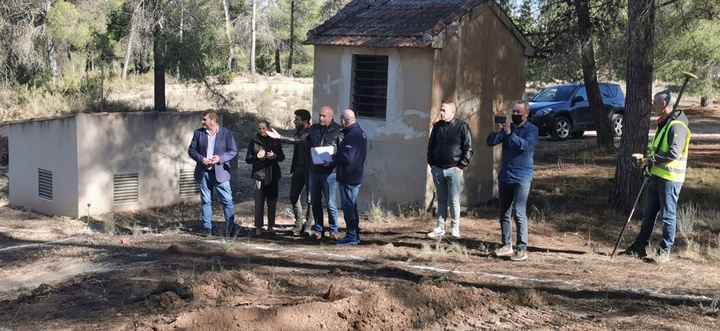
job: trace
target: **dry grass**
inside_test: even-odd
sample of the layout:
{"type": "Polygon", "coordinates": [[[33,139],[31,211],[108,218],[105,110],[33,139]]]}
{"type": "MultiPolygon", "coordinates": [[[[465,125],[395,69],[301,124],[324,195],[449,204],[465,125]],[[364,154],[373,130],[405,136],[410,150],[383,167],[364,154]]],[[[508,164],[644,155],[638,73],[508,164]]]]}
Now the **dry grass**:
{"type": "Polygon", "coordinates": [[[441,237],[433,243],[422,243],[419,259],[434,261],[439,258],[446,258],[451,257],[461,261],[468,261],[470,258],[470,250],[464,245],[459,242],[450,240],[445,240],[446,244],[441,237]]]}
{"type": "Polygon", "coordinates": [[[103,228],[104,233],[112,235],[115,235],[117,230],[116,225],[115,218],[115,214],[113,213],[109,213],[104,215],[103,228]]]}
{"type": "Polygon", "coordinates": [[[515,289],[511,291],[507,294],[507,299],[511,305],[517,305],[524,306],[532,308],[538,308],[545,307],[547,303],[542,294],[536,290],[532,288],[521,288],[519,289],[515,289]]]}
{"type": "MultiPolygon", "coordinates": [[[[528,214],[533,222],[539,222],[560,232],[580,232],[589,227],[600,230],[594,236],[606,243],[613,243],[621,226],[626,220],[628,215],[626,211],[607,209],[607,200],[613,184],[610,180],[614,175],[617,152],[589,147],[585,144],[570,141],[563,143],[541,141],[543,149],[536,153],[536,171],[528,203],[528,214]],[[551,144],[561,144],[555,148],[551,144]]],[[[720,195],[720,170],[713,166],[720,158],[716,153],[718,145],[699,144],[691,146],[690,155],[696,155],[689,167],[685,183],[680,195],[676,242],[676,251],[682,256],[713,260],[720,260],[720,243],[717,238],[720,233],[720,209],[707,199],[720,195]]],[[[624,238],[626,243],[637,234],[644,203],[642,198],[624,238]]],[[[596,256],[588,252],[582,261],[572,262],[570,268],[576,273],[591,271],[596,256]]],[[[661,234],[662,225],[659,221],[651,240],[656,247],[661,234]]]]}
{"type": "Polygon", "coordinates": [[[370,203],[369,207],[365,213],[365,216],[370,224],[378,224],[393,222],[396,218],[395,214],[391,211],[387,210],[383,207],[380,199],[373,199],[370,203]]]}

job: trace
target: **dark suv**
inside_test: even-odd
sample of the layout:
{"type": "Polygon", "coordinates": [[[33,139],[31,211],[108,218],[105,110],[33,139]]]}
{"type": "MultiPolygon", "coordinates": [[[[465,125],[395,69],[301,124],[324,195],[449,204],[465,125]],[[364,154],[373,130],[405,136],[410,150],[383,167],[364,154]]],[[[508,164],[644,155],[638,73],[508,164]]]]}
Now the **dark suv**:
{"type": "MultiPolygon", "coordinates": [[[[539,128],[540,135],[550,134],[553,140],[564,140],[569,137],[576,138],[582,137],[585,131],[596,130],[589,105],[585,85],[581,83],[571,83],[547,87],[539,93],[529,102],[531,114],[531,122],[539,128]]],[[[599,83],[600,90],[607,115],[610,120],[613,131],[616,136],[622,135],[623,125],[623,117],[625,109],[625,97],[620,85],[611,83],[599,83]]]]}

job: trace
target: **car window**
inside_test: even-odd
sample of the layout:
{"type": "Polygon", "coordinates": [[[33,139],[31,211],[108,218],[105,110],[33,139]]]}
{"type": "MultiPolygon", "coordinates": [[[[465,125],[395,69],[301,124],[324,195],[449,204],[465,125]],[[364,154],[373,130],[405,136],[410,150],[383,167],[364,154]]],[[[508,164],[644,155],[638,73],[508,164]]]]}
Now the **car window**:
{"type": "Polygon", "coordinates": [[[553,86],[545,89],[532,99],[533,102],[563,101],[567,101],[571,95],[576,86],[553,86]]]}
{"type": "Polygon", "coordinates": [[[584,86],[580,88],[575,95],[575,97],[573,98],[582,97],[584,101],[588,100],[586,89],[584,86]]]}
{"type": "Polygon", "coordinates": [[[604,98],[611,98],[613,97],[612,88],[611,89],[608,85],[602,84],[600,84],[600,91],[603,99],[604,98]]]}

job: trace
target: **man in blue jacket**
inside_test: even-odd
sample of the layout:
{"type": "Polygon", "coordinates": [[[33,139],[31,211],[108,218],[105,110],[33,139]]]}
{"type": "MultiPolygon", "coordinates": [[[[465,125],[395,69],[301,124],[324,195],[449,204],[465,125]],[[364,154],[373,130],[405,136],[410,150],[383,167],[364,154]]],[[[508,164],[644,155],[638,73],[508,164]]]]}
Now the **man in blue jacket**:
{"type": "Polygon", "coordinates": [[[498,184],[500,208],[500,220],[502,236],[502,247],[494,251],[495,256],[510,256],[513,261],[527,260],[528,223],[526,213],[526,205],[533,176],[534,151],[538,138],[538,128],[528,121],[529,107],[527,102],[519,99],[513,103],[512,112],[512,120],[494,124],[493,131],[487,137],[487,146],[494,146],[502,143],[501,165],[498,176],[498,184]],[[514,217],[516,226],[516,251],[513,251],[511,238],[512,228],[510,221],[511,215],[514,217]]]}
{"type": "Polygon", "coordinates": [[[231,131],[219,125],[217,121],[217,113],[213,111],[207,111],[202,114],[202,128],[195,131],[188,150],[189,156],[197,162],[194,173],[195,180],[199,183],[201,194],[201,212],[204,229],[202,235],[209,237],[212,233],[212,211],[211,204],[212,190],[216,189],[223,208],[228,234],[235,232],[236,228],[234,221],[235,215],[233,199],[229,181],[231,176],[229,163],[237,154],[235,139],[231,131]]]}
{"type": "Polygon", "coordinates": [[[342,132],[344,137],[338,148],[336,156],[337,172],[337,181],[339,185],[341,204],[347,229],[346,236],[335,243],[338,245],[356,245],[360,243],[359,232],[359,216],[357,208],[357,201],[359,190],[364,178],[364,165],[367,153],[367,138],[365,133],[356,121],[354,111],[350,109],[346,109],[341,115],[341,124],[343,128],[342,132]]]}

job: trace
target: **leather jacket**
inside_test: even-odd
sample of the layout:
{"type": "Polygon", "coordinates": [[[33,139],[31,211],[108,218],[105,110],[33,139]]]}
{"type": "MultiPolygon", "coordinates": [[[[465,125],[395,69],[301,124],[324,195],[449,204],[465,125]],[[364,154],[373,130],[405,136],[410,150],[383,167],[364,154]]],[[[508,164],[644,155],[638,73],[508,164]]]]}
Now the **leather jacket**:
{"type": "Polygon", "coordinates": [[[430,166],[435,166],[445,169],[455,167],[462,169],[468,165],[473,154],[472,137],[470,129],[466,122],[456,118],[448,122],[441,120],[436,122],[433,126],[429,140],[427,155],[427,161],[430,166]]]}
{"type": "MultiPolygon", "coordinates": [[[[310,142],[306,140],[298,143],[294,145],[290,171],[291,174],[300,169],[306,174],[309,172],[312,165],[311,161],[312,162],[310,154],[310,142]]],[[[309,134],[309,126],[302,130],[296,130],[295,134],[296,138],[305,134],[309,134]]]]}
{"type": "MultiPolygon", "coordinates": [[[[309,130],[304,131],[303,133],[292,136],[282,136],[280,140],[286,143],[299,144],[306,141],[310,141],[310,147],[333,146],[336,154],[337,152],[337,148],[343,139],[342,126],[334,121],[332,121],[328,127],[324,127],[317,123],[312,125],[309,130]]],[[[329,167],[322,165],[314,165],[312,170],[318,173],[332,173],[336,165],[334,161],[331,162],[329,167]]]]}

